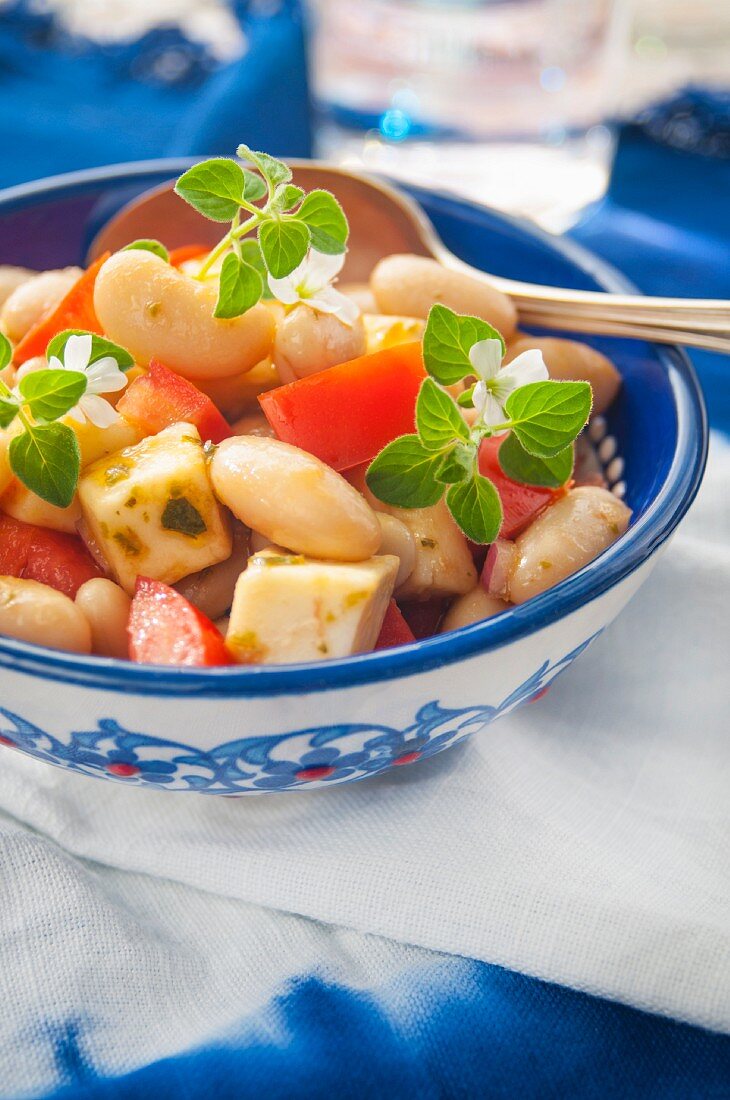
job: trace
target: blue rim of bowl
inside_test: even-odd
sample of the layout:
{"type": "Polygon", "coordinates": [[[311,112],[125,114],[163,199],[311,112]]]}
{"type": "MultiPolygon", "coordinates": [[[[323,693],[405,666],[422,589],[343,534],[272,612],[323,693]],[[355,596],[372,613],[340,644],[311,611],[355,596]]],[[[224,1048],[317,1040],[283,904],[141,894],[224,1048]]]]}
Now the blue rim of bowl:
{"type": "MultiPolygon", "coordinates": [[[[701,482],[708,450],[707,418],[699,382],[687,355],[675,346],[653,347],[669,377],[677,414],[677,441],[672,465],[657,497],[627,533],[593,562],[546,593],[483,622],[397,648],[316,663],[270,666],[223,667],[204,670],[133,664],[115,659],[78,656],[12,640],[0,641],[0,666],[38,677],[91,688],[142,695],[224,698],[307,694],[375,683],[419,674],[512,643],[568,615],[597,598],[634,572],[670,537],[692,503],[701,482]]],[[[0,212],[30,204],[34,199],[92,188],[106,181],[131,184],[168,173],[172,179],[195,160],[178,158],[129,163],[61,175],[0,191],[0,212]]],[[[552,237],[522,220],[489,210],[488,214],[510,224],[571,261],[608,291],[631,294],[637,289],[617,271],[574,242],[552,237]]],[[[477,205],[450,195],[420,191],[438,198],[441,205],[478,218],[484,211],[477,205]]],[[[417,199],[420,189],[411,189],[417,199]]]]}

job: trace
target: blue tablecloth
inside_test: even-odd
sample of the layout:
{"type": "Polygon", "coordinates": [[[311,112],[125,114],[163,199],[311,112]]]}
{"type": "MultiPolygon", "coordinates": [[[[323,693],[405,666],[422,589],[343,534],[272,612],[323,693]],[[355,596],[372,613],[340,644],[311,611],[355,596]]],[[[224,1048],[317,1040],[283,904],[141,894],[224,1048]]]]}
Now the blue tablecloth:
{"type": "MultiPolygon", "coordinates": [[[[123,1078],[98,1079],[80,1055],[73,1027],[57,1037],[55,1051],[63,1097],[302,1097],[647,1097],[682,1100],[730,1096],[730,1039],[470,960],[439,958],[425,951],[421,964],[398,978],[397,988],[352,989],[310,976],[275,992],[261,1013],[243,1020],[235,1037],[143,1067],[123,1078]]],[[[59,35],[50,19],[11,5],[0,17],[0,138],[5,154],[0,163],[0,185],[87,166],[168,154],[228,153],[241,138],[281,154],[306,155],[311,144],[300,20],[294,4],[251,4],[238,7],[250,40],[246,60],[220,69],[172,30],[155,32],[134,47],[92,48],[59,35]],[[272,75],[286,73],[284,95],[271,96],[272,75]]],[[[730,160],[668,148],[654,141],[645,128],[628,127],[623,131],[609,198],[574,231],[575,237],[615,264],[648,293],[730,297],[730,160]]],[[[724,379],[728,361],[705,353],[695,355],[715,425],[730,430],[730,389],[724,379]]]]}

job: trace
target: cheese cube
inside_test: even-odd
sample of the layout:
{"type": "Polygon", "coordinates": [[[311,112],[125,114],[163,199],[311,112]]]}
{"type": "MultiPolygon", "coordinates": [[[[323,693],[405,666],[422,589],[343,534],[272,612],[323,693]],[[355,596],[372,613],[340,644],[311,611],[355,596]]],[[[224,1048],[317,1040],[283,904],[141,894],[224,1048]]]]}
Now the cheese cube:
{"type": "Polygon", "coordinates": [[[398,558],[391,555],[378,556],[359,563],[344,563],[315,560],[269,548],[253,556],[237,582],[226,639],[228,647],[237,662],[270,664],[313,661],[347,656],[373,649],[392,593],[398,568],[398,558]]]}
{"type": "Polygon", "coordinates": [[[0,431],[0,494],[4,493],[13,480],[13,474],[9,462],[8,451],[11,435],[7,429],[0,431]]]}
{"type": "Polygon", "coordinates": [[[143,437],[143,432],[120,416],[110,425],[103,429],[86,420],[82,425],[69,417],[64,417],[62,421],[73,429],[77,437],[81,454],[81,468],[83,469],[105,456],[138,443],[143,437]]]}
{"type": "Polygon", "coordinates": [[[199,432],[192,424],[179,423],[133,446],[101,459],[82,473],[78,491],[84,518],[119,584],[131,594],[139,574],[171,584],[192,573],[227,559],[232,549],[230,527],[213,493],[199,432]]]}
{"type": "Polygon", "coordinates": [[[404,316],[364,313],[362,319],[366,336],[366,353],[370,354],[402,344],[421,339],[426,324],[422,319],[404,316]]]}

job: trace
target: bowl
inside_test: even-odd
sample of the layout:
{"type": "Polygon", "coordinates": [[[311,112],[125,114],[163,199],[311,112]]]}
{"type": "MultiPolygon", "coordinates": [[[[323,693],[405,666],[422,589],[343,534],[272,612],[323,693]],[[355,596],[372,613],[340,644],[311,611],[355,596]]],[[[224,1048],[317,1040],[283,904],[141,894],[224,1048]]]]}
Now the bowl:
{"type": "MultiPolygon", "coordinates": [[[[707,426],[699,385],[688,359],[681,351],[634,342],[596,339],[593,343],[613,357],[625,379],[622,393],[598,431],[608,433],[601,451],[607,460],[617,451],[633,520],[627,533],[595,561],[543,595],[486,621],[400,648],[313,664],[195,670],[135,665],[110,659],[81,657],[1,638],[0,743],[70,770],[131,785],[210,794],[233,795],[331,786],[415,763],[465,739],[521,704],[535,700],[611,622],[647,578],[659,552],[687,510],[700,484],[706,458],[707,426]]],[[[0,192],[0,261],[43,269],[81,262],[102,222],[135,195],[180,173],[190,162],[160,161],[77,173],[0,192]]],[[[624,292],[633,289],[620,275],[581,248],[489,210],[439,194],[413,190],[449,248],[469,262],[500,275],[557,285],[624,292]]]]}

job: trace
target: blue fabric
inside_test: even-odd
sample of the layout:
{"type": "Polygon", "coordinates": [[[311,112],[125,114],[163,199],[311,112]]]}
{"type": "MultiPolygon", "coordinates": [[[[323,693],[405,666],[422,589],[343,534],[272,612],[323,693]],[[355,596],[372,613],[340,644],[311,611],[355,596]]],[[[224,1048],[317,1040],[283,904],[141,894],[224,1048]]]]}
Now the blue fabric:
{"type": "Polygon", "coordinates": [[[267,5],[239,3],[237,11],[249,46],[243,58],[220,67],[201,46],[191,44],[175,28],[156,29],[135,43],[100,47],[60,31],[49,15],[32,15],[23,0],[0,12],[0,144],[5,154],[0,159],[0,187],[81,168],[170,155],[232,154],[244,134],[248,143],[282,155],[305,156],[312,150],[302,26],[298,5],[292,0],[267,5]]]}
{"type": "MultiPolygon", "coordinates": [[[[608,199],[573,232],[574,237],[625,273],[643,291],[649,294],[730,299],[730,159],[711,158],[657,144],[638,127],[627,127],[622,134],[608,199]]],[[[700,374],[712,425],[730,432],[730,389],[727,357],[693,349],[691,357],[700,374]]],[[[730,136],[730,121],[726,121],[726,132],[730,136]]]]}
{"type": "Polygon", "coordinates": [[[294,980],[255,1017],[243,1021],[238,1033],[210,1046],[155,1063],[121,1078],[101,1080],[87,1073],[71,1027],[57,1042],[57,1057],[73,1084],[56,1093],[54,1100],[190,1100],[212,1096],[233,1100],[242,1096],[278,1098],[418,1098],[422,1100],[481,1097],[530,1100],[577,1097],[583,1100],[711,1100],[728,1096],[730,1087],[730,1039],[473,961],[451,958],[400,975],[397,984],[365,991],[346,989],[309,976],[294,980]]]}

